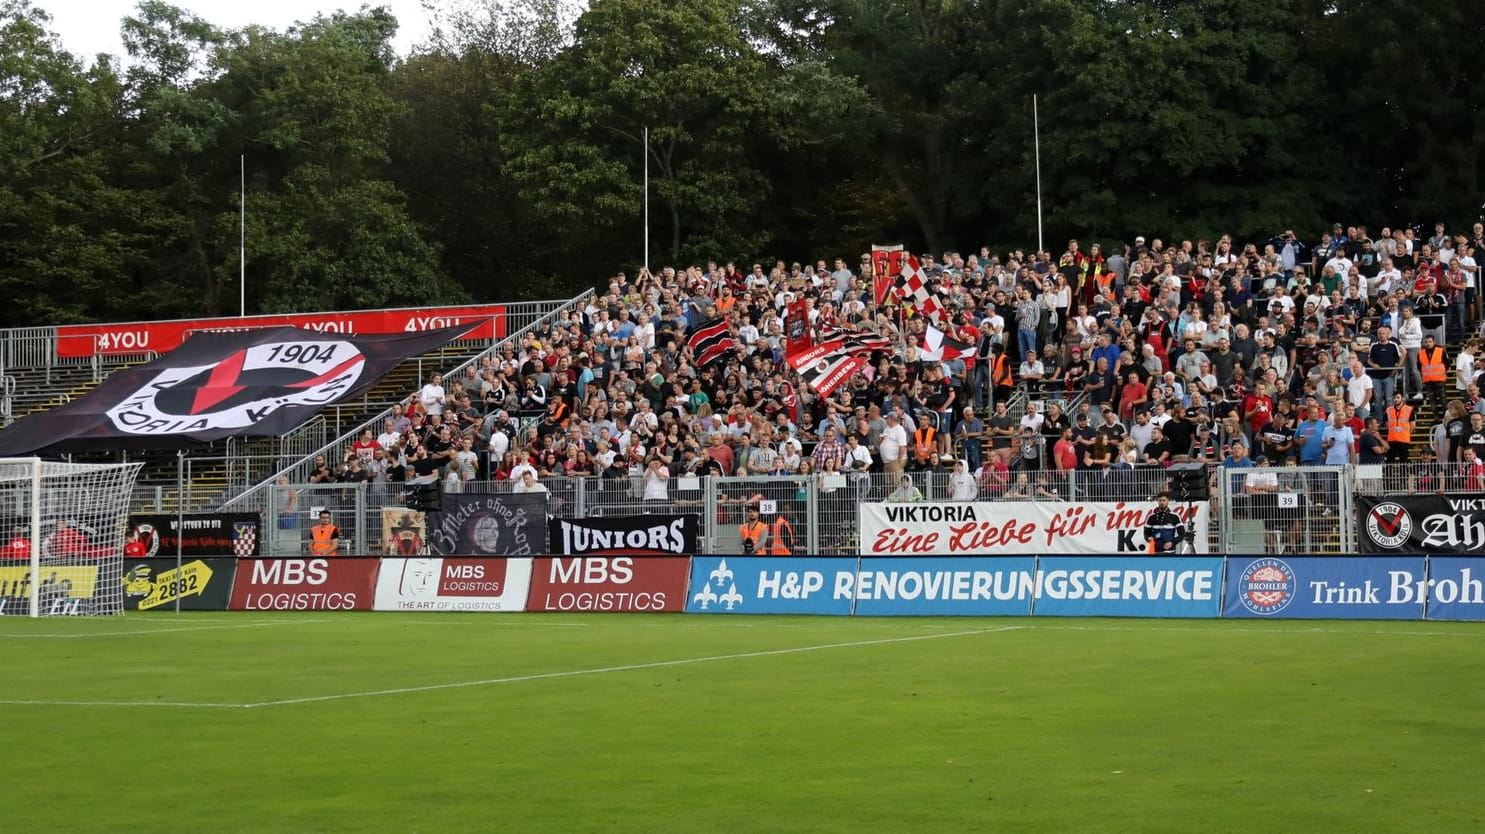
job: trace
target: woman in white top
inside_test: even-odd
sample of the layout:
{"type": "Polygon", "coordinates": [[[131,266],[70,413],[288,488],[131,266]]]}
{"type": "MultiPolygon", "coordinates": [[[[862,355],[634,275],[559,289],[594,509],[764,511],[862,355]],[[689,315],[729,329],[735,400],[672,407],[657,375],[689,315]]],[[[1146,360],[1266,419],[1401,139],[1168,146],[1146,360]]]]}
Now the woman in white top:
{"type": "Polygon", "coordinates": [[[434,373],[428,383],[423,386],[419,393],[419,398],[427,415],[440,415],[444,412],[445,396],[445,390],[442,384],[443,376],[439,373],[434,373]]]}
{"type": "Polygon", "coordinates": [[[954,471],[950,476],[950,485],[951,489],[950,500],[956,502],[973,502],[978,496],[978,486],[974,476],[967,471],[967,465],[965,461],[961,460],[955,463],[954,471]]]}

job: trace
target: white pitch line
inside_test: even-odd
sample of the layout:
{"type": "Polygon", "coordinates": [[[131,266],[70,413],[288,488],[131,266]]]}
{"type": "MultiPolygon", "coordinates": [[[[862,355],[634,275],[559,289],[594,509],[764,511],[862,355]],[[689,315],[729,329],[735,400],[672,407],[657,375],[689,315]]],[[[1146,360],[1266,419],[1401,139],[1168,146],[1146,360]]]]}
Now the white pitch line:
{"type": "Polygon", "coordinates": [[[893,638],[824,644],[775,650],[769,650],[586,669],[400,688],[267,701],[247,704],[246,708],[293,705],[454,689],[487,686],[680,666],[740,659],[787,655],[834,649],[901,643],[1020,630],[1025,626],[1004,627],[893,638]]]}
{"type": "Polygon", "coordinates": [[[264,621],[243,624],[191,626],[173,628],[129,629],[117,631],[82,633],[0,634],[0,639],[78,639],[145,634],[156,634],[275,627],[313,623],[323,623],[335,621],[329,618],[307,619],[264,621]]]}
{"type": "Polygon", "coordinates": [[[0,705],[13,706],[64,706],[87,707],[162,707],[185,708],[215,708],[242,709],[251,705],[235,703],[183,702],[149,701],[59,701],[37,700],[0,700],[0,705]]]}

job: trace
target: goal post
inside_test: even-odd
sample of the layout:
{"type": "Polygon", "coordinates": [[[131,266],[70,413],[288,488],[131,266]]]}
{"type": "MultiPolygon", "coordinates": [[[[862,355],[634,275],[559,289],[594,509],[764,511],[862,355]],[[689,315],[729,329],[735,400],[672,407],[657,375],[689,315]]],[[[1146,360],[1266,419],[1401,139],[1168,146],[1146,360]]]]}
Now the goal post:
{"type": "Polygon", "coordinates": [[[35,458],[0,458],[0,524],[6,524],[0,558],[0,615],[58,616],[115,615],[123,612],[123,556],[129,507],[141,463],[118,464],[53,462],[35,458]]]}

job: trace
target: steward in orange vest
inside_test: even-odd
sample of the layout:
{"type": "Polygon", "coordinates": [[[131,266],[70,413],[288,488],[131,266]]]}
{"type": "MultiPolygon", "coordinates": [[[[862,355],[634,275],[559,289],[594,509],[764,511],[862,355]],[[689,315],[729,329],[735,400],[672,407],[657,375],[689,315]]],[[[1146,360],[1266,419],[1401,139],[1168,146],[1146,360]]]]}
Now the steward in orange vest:
{"type": "Polygon", "coordinates": [[[789,545],[792,539],[792,527],[783,514],[779,512],[770,526],[767,554],[777,556],[787,556],[792,554],[789,545]]]}
{"type": "Polygon", "coordinates": [[[740,539],[743,553],[751,555],[764,553],[763,546],[764,538],[768,531],[768,527],[759,520],[759,509],[755,506],[747,508],[747,520],[739,528],[740,539]]]}
{"type": "Polygon", "coordinates": [[[1393,404],[1386,409],[1387,423],[1387,437],[1388,449],[1386,459],[1388,463],[1407,462],[1413,427],[1414,408],[1405,403],[1401,392],[1393,395],[1393,404]]]}
{"type": "Polygon", "coordinates": [[[915,468],[920,469],[931,469],[938,463],[938,449],[937,445],[938,435],[937,430],[925,422],[919,425],[913,436],[913,452],[915,468]]]}
{"type": "Polygon", "coordinates": [[[329,511],[321,511],[320,516],[320,522],[311,528],[310,555],[315,556],[334,556],[338,555],[340,536],[340,529],[331,522],[331,515],[329,511]]]}

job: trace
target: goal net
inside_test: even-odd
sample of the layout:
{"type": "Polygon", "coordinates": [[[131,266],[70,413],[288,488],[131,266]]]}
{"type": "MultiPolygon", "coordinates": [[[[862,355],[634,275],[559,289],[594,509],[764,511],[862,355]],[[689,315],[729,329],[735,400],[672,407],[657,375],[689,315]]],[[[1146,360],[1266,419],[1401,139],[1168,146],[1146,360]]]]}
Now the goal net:
{"type": "Polygon", "coordinates": [[[113,615],[123,611],[123,550],[129,504],[141,464],[77,464],[46,461],[33,458],[0,458],[0,535],[5,547],[0,554],[0,615],[61,616],[113,615]]]}

